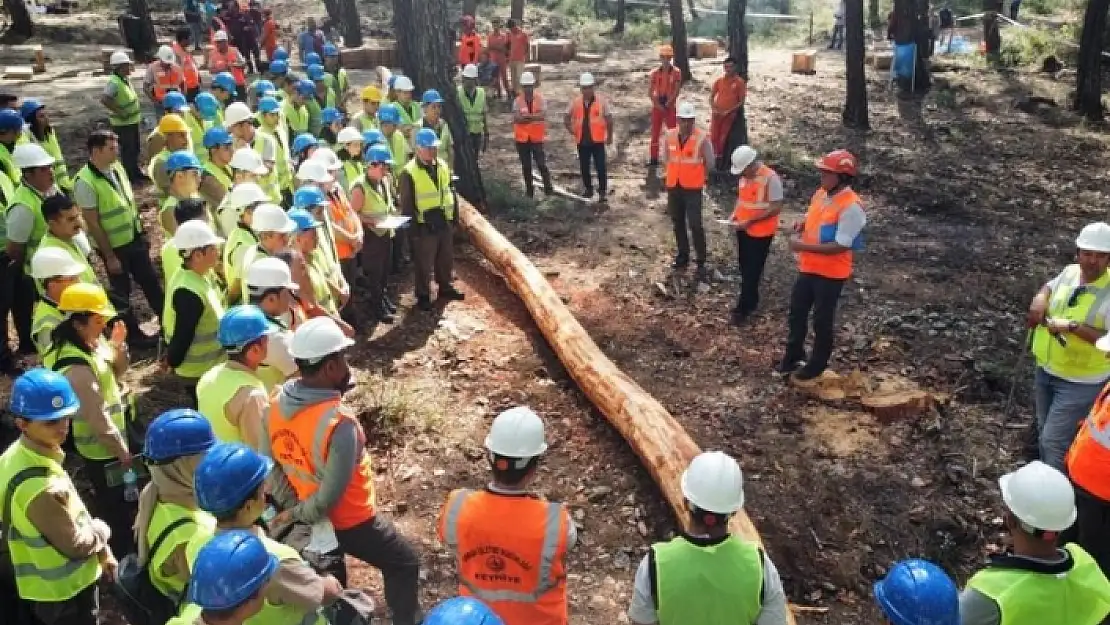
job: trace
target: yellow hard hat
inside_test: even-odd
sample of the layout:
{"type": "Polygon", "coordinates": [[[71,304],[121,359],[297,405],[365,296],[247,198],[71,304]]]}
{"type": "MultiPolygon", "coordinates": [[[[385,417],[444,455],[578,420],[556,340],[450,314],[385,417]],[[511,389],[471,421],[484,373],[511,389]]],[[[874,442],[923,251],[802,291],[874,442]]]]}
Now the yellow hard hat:
{"type": "Polygon", "coordinates": [[[68,286],[62,293],[58,305],[58,310],[62,312],[77,312],[94,313],[106,316],[114,316],[116,312],[109,302],[107,294],[101,286],[87,283],[79,283],[68,286]]]}
{"type": "Polygon", "coordinates": [[[383,99],[381,91],[377,85],[368,85],[361,91],[361,99],[364,101],[368,101],[380,103],[383,99]]]}
{"type": "Polygon", "coordinates": [[[674,56],[674,52],[672,46],[668,44],[660,45],[658,51],[659,56],[669,58],[674,56]]]}
{"type": "Polygon", "coordinates": [[[183,118],[176,114],[171,113],[163,116],[160,121],[157,128],[159,132],[163,134],[180,132],[181,133],[188,133],[189,130],[183,118]]]}

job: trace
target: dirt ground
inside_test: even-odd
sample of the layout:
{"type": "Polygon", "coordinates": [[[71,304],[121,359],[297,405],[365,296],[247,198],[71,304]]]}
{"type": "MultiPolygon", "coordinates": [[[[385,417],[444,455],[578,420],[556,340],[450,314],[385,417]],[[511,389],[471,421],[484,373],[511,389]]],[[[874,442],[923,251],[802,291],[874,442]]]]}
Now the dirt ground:
{"type": "MultiPolygon", "coordinates": [[[[738,281],[732,234],[713,221],[731,212],[734,182],[711,188],[705,217],[715,278],[698,287],[687,276],[677,292],[669,269],[674,243],[657,180],[648,179],[646,77],[653,55],[645,50],[613,53],[600,68],[575,63],[543,69],[543,92],[550,103],[548,157],[558,184],[578,190],[577,158],[560,122],[578,72],[591,69],[617,112],[617,140],[610,154],[611,197],[608,211],[555,198],[535,202],[523,197],[507,112],[492,116],[491,150],[481,158],[496,225],[541,268],[603,350],[678,417],[702,448],[727,450],[741,460],[747,479],[748,511],[782,574],[790,601],[812,609],[798,614],[801,623],[875,623],[869,587],[897,559],[918,555],[938,561],[962,581],[1001,540],[996,478],[1019,461],[1028,401],[1029,363],[1021,358],[1023,312],[1036,286],[1071,259],[1075,233],[1087,222],[1102,218],[1108,188],[1104,129],[1082,124],[1061,108],[1029,99],[1033,95],[1061,102],[1068,85],[1040,75],[952,63],[922,100],[900,100],[885,86],[885,72],[868,72],[872,131],[863,134],[842,128],[843,64],[841,55],[821,53],[816,76],[791,75],[785,49],[753,50],[747,112],[754,147],[784,176],[788,222],[802,213],[817,182],[811,159],[842,146],[859,155],[864,171],[858,186],[868,213],[867,245],[842,301],[834,369],[902,374],[947,398],[935,414],[883,426],[866,413],[809,400],[770,374],[782,348],[794,263],[780,236],[767,266],[761,315],[739,330],[727,325],[738,281]]],[[[433,315],[412,312],[410,277],[399,277],[402,313],[396,325],[379,327],[354,350],[359,386],[350,398],[370,430],[381,505],[423,552],[425,605],[454,593],[453,562],[434,538],[439,507],[452,487],[480,487],[487,476],[481,443],[492,416],[509,405],[529,404],[547,419],[552,447],[538,476],[538,491],[571,505],[581,541],[569,561],[572,624],[625,622],[635,566],[651,541],[666,538],[675,525],[642,465],[572,383],[516,299],[475,250],[461,244],[456,272],[467,299],[433,315]]],[[[47,98],[73,167],[82,163],[84,137],[105,116],[97,104],[99,44],[50,44],[51,74],[16,87],[22,95],[47,98]]],[[[181,401],[179,391],[141,353],[129,381],[144,393],[143,408],[148,415],[181,401]]],[[[705,112],[708,89],[719,63],[699,60],[685,93],[705,112]]],[[[352,579],[380,591],[377,574],[359,565],[352,579]]]]}

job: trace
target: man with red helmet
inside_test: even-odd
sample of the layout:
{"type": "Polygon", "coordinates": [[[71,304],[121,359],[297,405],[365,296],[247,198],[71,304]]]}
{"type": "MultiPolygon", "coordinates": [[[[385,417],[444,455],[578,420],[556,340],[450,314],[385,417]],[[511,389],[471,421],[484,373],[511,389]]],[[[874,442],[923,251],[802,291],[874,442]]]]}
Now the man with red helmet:
{"type": "Polygon", "coordinates": [[[785,374],[793,374],[794,380],[802,382],[815,379],[822,374],[832,353],[837,303],[844,284],[851,274],[854,250],[860,249],[862,242],[861,234],[866,222],[861,200],[850,186],[858,173],[857,157],[845,150],[835,150],[818,159],[815,164],[821,175],[820,185],[812,197],[804,222],[795,222],[789,246],[798,258],[799,273],[792,290],[788,320],[788,335],[785,353],[778,370],[785,374]],[[807,326],[811,310],[813,314],[814,343],[808,360],[805,353],[807,326]]]}

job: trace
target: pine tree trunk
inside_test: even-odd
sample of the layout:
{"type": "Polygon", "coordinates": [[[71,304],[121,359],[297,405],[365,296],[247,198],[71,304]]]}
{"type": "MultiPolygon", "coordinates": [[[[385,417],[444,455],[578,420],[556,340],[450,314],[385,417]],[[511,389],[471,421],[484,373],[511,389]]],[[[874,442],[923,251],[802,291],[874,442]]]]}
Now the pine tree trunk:
{"type": "Polygon", "coordinates": [[[846,100],[842,118],[845,125],[854,128],[869,129],[866,84],[863,21],[863,0],[846,0],[845,13],[846,80],[846,100]]]}
{"type": "Polygon", "coordinates": [[[696,8],[694,0],[687,0],[687,6],[693,20],[698,20],[699,18],[696,8]]]}
{"type": "Polygon", "coordinates": [[[472,17],[476,16],[477,10],[477,0],[463,0],[462,7],[462,15],[468,15],[472,17]]]}
{"type": "Polygon", "coordinates": [[[1091,121],[1099,121],[1103,119],[1104,111],[1101,98],[1101,76],[1103,39],[1107,21],[1107,12],[1110,5],[1110,0],[1089,0],[1085,13],[1083,26],[1080,39],[1077,73],[1077,90],[1073,108],[1091,121]]]}
{"type": "Polygon", "coordinates": [[[4,6],[10,16],[11,22],[9,29],[10,33],[26,38],[32,37],[34,29],[32,19],[26,5],[24,4],[23,0],[4,0],[4,6]]]}
{"type": "Polygon", "coordinates": [[[137,61],[147,61],[151,59],[157,45],[157,39],[152,20],[149,7],[146,0],[128,0],[128,13],[139,18],[139,40],[134,50],[137,61]]]}
{"type": "Polygon", "coordinates": [[[517,23],[521,25],[524,15],[525,0],[512,0],[511,2],[510,19],[513,19],[517,23]]]}
{"type": "Polygon", "coordinates": [[[879,10],[879,0],[869,0],[868,7],[868,27],[873,29],[879,27],[882,23],[879,10]]]}
{"type": "Polygon", "coordinates": [[[672,45],[674,53],[674,64],[680,69],[683,82],[691,80],[692,76],[690,69],[686,26],[683,11],[682,0],[670,0],[669,2],[672,36],[672,45]]]}
{"type": "Polygon", "coordinates": [[[339,23],[342,25],[343,39],[344,45],[349,48],[355,48],[361,46],[363,41],[361,30],[360,18],[355,0],[339,0],[342,18],[339,23]]]}
{"type": "MultiPolygon", "coordinates": [[[[748,80],[748,67],[749,63],[748,50],[748,37],[745,19],[747,4],[747,0],[729,0],[727,8],[728,51],[730,56],[735,59],[738,73],[744,80],[748,80]]],[[[731,148],[748,143],[748,134],[745,109],[747,105],[742,105],[738,111],[736,118],[731,129],[727,144],[731,148]]]]}
{"type": "Polygon", "coordinates": [[[616,19],[613,31],[614,34],[620,34],[625,32],[626,26],[626,7],[625,0],[616,0],[616,19]]]}
{"type": "Polygon", "coordinates": [[[900,81],[900,86],[905,91],[920,93],[927,91],[931,83],[927,60],[930,55],[930,31],[928,21],[928,0],[895,0],[894,8],[895,14],[895,44],[900,45],[915,43],[917,52],[912,86],[910,81],[900,81]]]}
{"type": "Polygon", "coordinates": [[[458,176],[455,186],[460,195],[476,206],[485,207],[485,195],[477,157],[470,140],[465,120],[451,75],[454,65],[454,37],[448,22],[450,13],[446,0],[394,0],[394,26],[397,37],[400,58],[405,74],[413,80],[418,94],[429,88],[437,89],[444,98],[443,115],[451,130],[455,149],[455,167],[453,173],[458,176]]]}

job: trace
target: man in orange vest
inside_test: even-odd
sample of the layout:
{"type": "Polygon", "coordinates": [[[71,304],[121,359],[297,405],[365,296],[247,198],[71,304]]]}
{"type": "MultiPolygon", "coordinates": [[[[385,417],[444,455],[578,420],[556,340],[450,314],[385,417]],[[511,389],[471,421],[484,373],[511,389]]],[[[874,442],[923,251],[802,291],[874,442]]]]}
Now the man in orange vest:
{"type": "Polygon", "coordinates": [[[668,211],[671,217],[678,250],[672,267],[677,270],[684,270],[689,264],[690,244],[687,232],[687,226],[693,239],[698,280],[705,278],[706,242],[702,221],[703,193],[708,171],[713,167],[715,159],[712,146],[706,133],[695,125],[696,111],[691,102],[683,102],[677,109],[678,128],[667,131],[665,139],[664,161],[668,211]]]}
{"type": "Polygon", "coordinates": [[[184,92],[188,102],[192,103],[200,88],[200,73],[190,49],[191,31],[187,28],[179,28],[175,34],[175,40],[172,46],[176,62],[181,69],[183,74],[184,92]]]}
{"type": "Polygon", "coordinates": [[[651,119],[650,166],[655,168],[659,163],[659,154],[660,138],[664,124],[669,129],[675,129],[677,122],[677,100],[682,82],[680,70],[673,65],[673,48],[669,45],[664,45],[659,48],[660,66],[652,70],[649,75],[649,98],[652,105],[651,119]]]}
{"type": "Polygon", "coordinates": [[[354,344],[330,317],[316,317],[301,324],[294,332],[290,349],[301,375],[278,386],[266,423],[260,452],[276,461],[271,478],[274,498],[283,510],[274,520],[279,527],[293,521],[312,525],[325,541],[332,531],[341,551],[382,570],[385,597],[396,625],[415,625],[421,621],[418,596],[420,558],[408,541],[375,509],[374,474],[366,447],[366,436],[355,413],[343,404],[343,396],[352,386],[352,376],[346,353],[354,344]]]}
{"type": "Polygon", "coordinates": [[[581,95],[572,100],[564,117],[564,125],[575,139],[579,158],[581,175],[584,183],[584,197],[593,197],[593,189],[590,166],[591,160],[596,168],[598,177],[599,202],[607,202],[606,146],[611,145],[613,138],[613,116],[607,100],[595,93],[595,78],[590,72],[582,73],[579,80],[581,95]]]}
{"type": "Polygon", "coordinates": [[[523,69],[530,55],[530,36],[515,20],[511,19],[506,23],[510,31],[508,37],[509,43],[508,56],[513,93],[509,97],[521,93],[522,86],[523,69]]]}
{"type": "Polygon", "coordinates": [[[494,97],[499,98],[503,88],[506,98],[510,98],[514,95],[510,88],[508,74],[509,65],[508,56],[510,34],[506,31],[501,30],[502,26],[500,18],[492,18],[491,23],[491,31],[487,36],[487,50],[490,56],[490,60],[496,65],[496,73],[490,86],[494,97]]]}
{"type": "Polygon", "coordinates": [[[461,24],[463,31],[460,42],[457,58],[458,64],[463,67],[469,64],[476,64],[482,48],[481,36],[475,32],[475,26],[474,17],[469,15],[464,15],[461,20],[461,24]]]}
{"type": "Polygon", "coordinates": [[[856,157],[846,150],[835,150],[817,160],[816,166],[820,173],[820,185],[812,197],[804,222],[795,222],[789,245],[791,251],[797,254],[799,273],[793,288],[790,303],[786,351],[778,370],[784,374],[793,374],[794,381],[803,382],[812,381],[823,373],[832,354],[837,303],[844,284],[852,273],[853,251],[861,247],[861,233],[866,223],[862,202],[851,186],[858,172],[856,157]],[[808,361],[805,355],[805,340],[811,310],[813,314],[814,342],[808,361]]]}
{"type": "MultiPolygon", "coordinates": [[[[738,74],[738,68],[735,59],[730,56],[723,63],[723,75],[715,80],[711,89],[711,106],[712,114],[710,128],[710,136],[715,152],[722,161],[732,152],[728,145],[735,146],[745,140],[733,136],[736,118],[746,99],[747,88],[745,79],[738,74]]],[[[718,168],[723,171],[724,167],[723,161],[718,168]]]]}
{"type": "MultiPolygon", "coordinates": [[[[1110,576],[1110,383],[1102,390],[1069,449],[1065,462],[1067,473],[1075,488],[1078,519],[1070,531],[1075,534],[1074,540],[1094,558],[1104,574],[1110,576]]],[[[1096,342],[1096,346],[1100,351],[1110,353],[1110,335],[1105,335],[1096,342]]]]}
{"type": "Polygon", "coordinates": [[[229,44],[229,36],[226,30],[221,30],[216,32],[213,38],[214,45],[207,59],[207,68],[212,76],[222,72],[230,72],[234,78],[239,93],[245,93],[246,81],[245,69],[246,65],[245,59],[236,47],[229,44]]]}
{"type": "Polygon", "coordinates": [[[178,91],[184,93],[183,72],[176,62],[176,58],[173,50],[170,46],[164,45],[157,50],[156,60],[151,62],[148,66],[146,76],[144,80],[144,87],[146,94],[157,106],[157,110],[162,111],[162,101],[168,91],[178,91]]]}
{"type": "Polygon", "coordinates": [[[739,325],[757,309],[759,301],[759,286],[766,259],[779,224],[779,214],[782,208],[783,188],[781,180],[777,173],[757,158],[757,152],[749,146],[744,145],[737,148],[731,155],[731,174],[740,175],[737,201],[730,220],[736,232],[738,247],[738,260],[741,277],[741,291],[736,305],[732,312],[732,324],[739,325]]]}
{"type": "Polygon", "coordinates": [[[550,172],[546,163],[544,144],[546,136],[546,123],[545,119],[546,107],[544,99],[536,90],[536,78],[532,72],[524,72],[520,78],[521,93],[515,98],[512,108],[513,116],[514,137],[519,158],[521,163],[527,197],[534,197],[534,184],[532,164],[533,158],[540,173],[544,187],[544,194],[549,195],[553,192],[550,172]]]}
{"type": "Polygon", "coordinates": [[[528,407],[514,407],[503,412],[495,418],[485,442],[493,478],[484,490],[459,489],[450,493],[440,516],[437,530],[439,538],[455,556],[458,564],[459,594],[477,598],[488,605],[506,625],[565,625],[569,622],[566,582],[566,553],[577,541],[575,526],[563,504],[551,502],[528,490],[547,445],[544,436],[544,424],[538,415],[528,407]]]}

